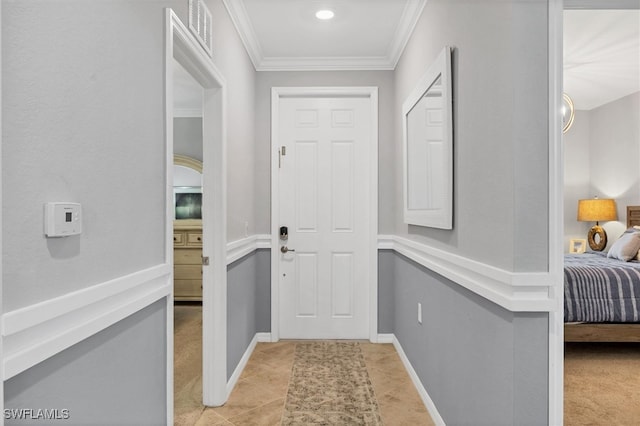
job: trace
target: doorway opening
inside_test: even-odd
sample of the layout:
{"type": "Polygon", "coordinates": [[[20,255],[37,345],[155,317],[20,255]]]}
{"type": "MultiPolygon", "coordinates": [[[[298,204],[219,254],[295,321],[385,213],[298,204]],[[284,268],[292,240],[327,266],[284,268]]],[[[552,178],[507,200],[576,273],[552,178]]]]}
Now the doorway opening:
{"type": "Polygon", "coordinates": [[[633,424],[639,413],[633,398],[640,390],[639,385],[625,378],[638,376],[637,359],[640,354],[637,318],[633,319],[635,310],[634,283],[624,269],[633,265],[606,257],[607,251],[633,225],[627,216],[628,207],[640,205],[640,177],[637,166],[640,161],[640,141],[637,130],[640,126],[640,70],[640,13],[638,2],[595,0],[566,0],[564,4],[562,40],[563,47],[562,66],[563,93],[571,98],[575,118],[561,139],[564,152],[564,225],[563,245],[565,254],[567,311],[565,317],[570,322],[564,326],[563,399],[565,424],[587,424],[606,417],[611,424],[633,424]],[[586,247],[588,230],[594,223],[578,222],[578,200],[594,198],[613,199],[617,205],[617,220],[601,219],[600,223],[608,234],[610,243],[603,246],[604,262],[595,262],[600,257],[597,250],[586,247]],[[609,283],[599,279],[596,266],[621,277],[611,282],[630,304],[628,309],[609,288],[609,283]],[[591,294],[601,294],[598,306],[611,306],[598,316],[593,314],[594,299],[591,294]],[[588,280],[574,273],[590,263],[588,271],[594,278],[588,280]],[[580,280],[590,287],[590,294],[581,293],[575,287],[580,280]]]}
{"type": "Polygon", "coordinates": [[[202,199],[210,195],[203,191],[202,173],[203,169],[203,116],[202,111],[204,88],[173,58],[173,151],[174,155],[173,174],[173,241],[174,277],[173,281],[174,349],[174,415],[176,419],[187,418],[190,411],[201,412],[202,399],[202,312],[203,254],[202,249],[204,237],[202,219],[202,199]]]}
{"type": "Polygon", "coordinates": [[[224,78],[209,57],[173,11],[166,9],[165,70],[166,205],[166,256],[175,268],[179,267],[182,280],[167,301],[167,422],[173,424],[174,388],[174,358],[173,354],[174,338],[174,294],[181,298],[191,298],[202,303],[202,404],[209,406],[222,405],[227,399],[226,352],[226,175],[225,86],[224,78]],[[174,148],[187,149],[187,163],[198,164],[198,151],[190,151],[174,140],[174,100],[178,99],[174,86],[177,63],[201,95],[201,190],[197,191],[197,182],[179,186],[191,187],[178,190],[174,187],[174,148]],[[189,221],[192,227],[200,225],[201,229],[185,229],[174,234],[174,220],[178,218],[189,221]],[[183,240],[183,252],[174,256],[174,248],[183,240]],[[199,282],[197,274],[201,267],[201,293],[197,289],[199,282]]]}

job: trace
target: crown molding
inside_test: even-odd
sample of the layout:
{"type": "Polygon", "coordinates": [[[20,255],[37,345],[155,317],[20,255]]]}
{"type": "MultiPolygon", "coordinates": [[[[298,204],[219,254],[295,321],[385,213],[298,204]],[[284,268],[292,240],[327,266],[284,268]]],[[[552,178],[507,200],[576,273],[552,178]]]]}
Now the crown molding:
{"type": "Polygon", "coordinates": [[[388,52],[385,56],[375,57],[271,57],[265,56],[247,12],[243,0],[222,0],[253,64],[256,71],[311,71],[394,70],[398,61],[401,56],[408,41],[423,10],[427,0],[408,0],[400,20],[395,34],[390,44],[388,52]]]}
{"type": "Polygon", "coordinates": [[[254,30],[253,26],[249,20],[247,11],[242,0],[222,0],[240,37],[251,60],[256,71],[263,59],[262,49],[254,30]]]}
{"type": "Polygon", "coordinates": [[[406,5],[399,23],[393,40],[390,46],[387,57],[392,66],[391,70],[395,68],[413,32],[426,4],[427,0],[409,0],[406,5]]]}
{"type": "Polygon", "coordinates": [[[299,57],[295,58],[281,57],[265,57],[256,68],[256,71],[337,71],[341,70],[345,71],[358,70],[393,70],[395,65],[386,57],[299,57]]]}

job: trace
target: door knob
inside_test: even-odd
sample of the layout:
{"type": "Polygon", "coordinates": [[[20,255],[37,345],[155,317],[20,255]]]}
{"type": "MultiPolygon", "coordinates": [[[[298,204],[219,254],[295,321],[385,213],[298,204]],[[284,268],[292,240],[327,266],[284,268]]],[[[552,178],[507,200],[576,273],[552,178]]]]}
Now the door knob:
{"type": "Polygon", "coordinates": [[[282,246],[280,250],[283,254],[289,252],[295,252],[295,249],[290,249],[286,246],[282,246]]]}

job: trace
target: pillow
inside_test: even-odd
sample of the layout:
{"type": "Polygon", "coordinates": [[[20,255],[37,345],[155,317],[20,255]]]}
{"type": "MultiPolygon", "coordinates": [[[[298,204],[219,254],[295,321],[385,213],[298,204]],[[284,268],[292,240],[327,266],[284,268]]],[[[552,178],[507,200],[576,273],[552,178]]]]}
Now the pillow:
{"type": "Polygon", "coordinates": [[[640,226],[633,226],[624,231],[623,235],[627,233],[631,233],[640,232],[640,226]]]}
{"type": "Polygon", "coordinates": [[[640,247],[640,232],[626,232],[612,245],[606,257],[613,258],[625,261],[629,261],[635,258],[639,255],[640,247]]]}

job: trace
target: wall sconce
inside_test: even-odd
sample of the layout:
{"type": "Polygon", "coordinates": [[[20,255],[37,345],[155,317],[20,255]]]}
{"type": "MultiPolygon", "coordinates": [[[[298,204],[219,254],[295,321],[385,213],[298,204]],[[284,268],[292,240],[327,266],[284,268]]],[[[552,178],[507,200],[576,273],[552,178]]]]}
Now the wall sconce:
{"type": "Polygon", "coordinates": [[[562,112],[563,128],[562,132],[565,133],[569,130],[572,125],[574,121],[575,116],[574,105],[572,100],[567,93],[563,93],[562,97],[563,99],[562,112]]]}
{"type": "Polygon", "coordinates": [[[617,220],[616,201],[612,199],[587,199],[579,200],[578,205],[577,221],[591,222],[595,221],[596,225],[589,230],[588,237],[589,246],[594,251],[601,251],[607,246],[607,235],[603,228],[599,225],[598,221],[608,221],[617,220]],[[596,242],[596,235],[598,239],[596,242]]]}

